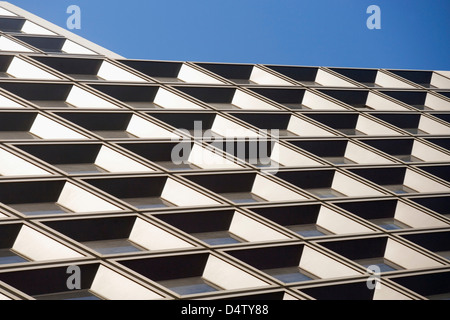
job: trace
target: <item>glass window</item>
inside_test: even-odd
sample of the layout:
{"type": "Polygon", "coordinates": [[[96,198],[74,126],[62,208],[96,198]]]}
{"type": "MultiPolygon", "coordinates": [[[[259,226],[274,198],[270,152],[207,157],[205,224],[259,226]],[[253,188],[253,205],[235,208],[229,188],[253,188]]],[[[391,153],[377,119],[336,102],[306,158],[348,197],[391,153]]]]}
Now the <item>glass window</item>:
{"type": "Polygon", "coordinates": [[[405,224],[400,222],[397,220],[393,218],[389,219],[390,218],[387,218],[383,219],[374,219],[370,220],[370,221],[379,226],[387,230],[395,230],[400,229],[411,228],[405,224]]]}
{"type": "Polygon", "coordinates": [[[304,224],[302,225],[297,225],[287,226],[289,229],[304,237],[310,237],[323,236],[327,235],[331,233],[322,228],[315,224],[304,224]]]}
{"type": "Polygon", "coordinates": [[[239,240],[239,238],[235,236],[228,231],[217,231],[215,232],[211,232],[197,233],[191,234],[195,237],[201,240],[210,245],[216,245],[233,244],[243,242],[242,240],[239,240]]]}
{"type": "Polygon", "coordinates": [[[64,171],[70,174],[82,174],[99,173],[103,173],[108,172],[94,164],[86,164],[82,163],[84,164],[63,164],[55,165],[55,166],[64,171]]]}
{"type": "Polygon", "coordinates": [[[38,215],[57,214],[68,213],[72,212],[70,210],[62,206],[57,203],[32,203],[30,204],[10,204],[9,206],[22,213],[26,215],[33,216],[38,215]]]}
{"type": "Polygon", "coordinates": [[[386,272],[398,270],[402,268],[389,261],[388,260],[381,257],[381,258],[360,259],[354,261],[356,262],[367,268],[371,266],[377,266],[380,268],[380,272],[386,272]]]}
{"type": "Polygon", "coordinates": [[[175,205],[173,204],[168,201],[158,197],[143,197],[139,198],[130,198],[122,199],[137,208],[140,209],[149,209],[158,208],[171,207],[175,205]]]}
{"type": "Polygon", "coordinates": [[[301,282],[313,280],[314,278],[313,276],[307,273],[298,267],[288,267],[284,268],[278,268],[262,270],[265,272],[269,274],[275,278],[285,283],[301,282]]]}
{"type": "Polygon", "coordinates": [[[37,300],[103,300],[103,299],[93,293],[89,290],[76,290],[72,291],[58,293],[48,294],[33,296],[37,300]]]}
{"type": "Polygon", "coordinates": [[[181,295],[195,294],[199,293],[212,292],[217,291],[222,289],[208,282],[200,277],[190,277],[192,278],[175,279],[171,280],[161,281],[159,283],[164,286],[177,293],[181,295]]]}
{"type": "Polygon", "coordinates": [[[406,186],[402,185],[384,185],[385,188],[397,194],[415,193],[418,192],[406,186]]]}
{"type": "Polygon", "coordinates": [[[221,195],[232,201],[236,203],[245,203],[260,202],[264,202],[265,200],[252,193],[239,192],[237,193],[225,193],[221,195]]]}
{"type": "Polygon", "coordinates": [[[307,191],[312,193],[317,196],[321,198],[326,198],[341,197],[345,197],[345,195],[331,188],[317,188],[315,189],[308,189],[307,191]]]}
{"type": "Polygon", "coordinates": [[[22,257],[11,250],[9,249],[0,249],[0,265],[5,264],[10,264],[19,263],[28,262],[28,260],[22,257]]]}
{"type": "Polygon", "coordinates": [[[135,252],[143,251],[143,249],[129,240],[127,239],[114,239],[112,240],[105,240],[95,241],[83,242],[83,244],[98,252],[102,254],[117,254],[135,252]]]}

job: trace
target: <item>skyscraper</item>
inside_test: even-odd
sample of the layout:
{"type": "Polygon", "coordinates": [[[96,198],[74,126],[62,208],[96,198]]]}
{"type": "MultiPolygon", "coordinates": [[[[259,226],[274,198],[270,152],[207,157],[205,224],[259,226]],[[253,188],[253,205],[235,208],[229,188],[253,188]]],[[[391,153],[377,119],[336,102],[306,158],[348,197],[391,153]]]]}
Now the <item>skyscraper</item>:
{"type": "Polygon", "coordinates": [[[0,299],[28,299],[241,300],[410,299],[449,299],[450,293],[450,71],[424,71],[143,60],[126,59],[8,3],[0,3],[0,299]]]}

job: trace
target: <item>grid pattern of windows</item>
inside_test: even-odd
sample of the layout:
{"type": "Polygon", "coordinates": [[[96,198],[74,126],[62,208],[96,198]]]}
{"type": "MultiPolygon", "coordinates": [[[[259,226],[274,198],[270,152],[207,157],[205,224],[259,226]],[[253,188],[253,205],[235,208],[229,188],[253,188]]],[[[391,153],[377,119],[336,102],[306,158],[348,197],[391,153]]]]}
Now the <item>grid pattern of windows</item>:
{"type": "Polygon", "coordinates": [[[112,299],[337,299],[448,299],[450,292],[450,175],[450,77],[438,71],[414,71],[129,60],[73,39],[50,24],[40,25],[31,18],[14,13],[14,7],[5,5],[0,17],[0,298],[85,300],[112,299]],[[77,291],[67,286],[73,265],[77,267],[83,279],[77,291]],[[378,269],[381,287],[370,289],[369,280],[378,269]]]}

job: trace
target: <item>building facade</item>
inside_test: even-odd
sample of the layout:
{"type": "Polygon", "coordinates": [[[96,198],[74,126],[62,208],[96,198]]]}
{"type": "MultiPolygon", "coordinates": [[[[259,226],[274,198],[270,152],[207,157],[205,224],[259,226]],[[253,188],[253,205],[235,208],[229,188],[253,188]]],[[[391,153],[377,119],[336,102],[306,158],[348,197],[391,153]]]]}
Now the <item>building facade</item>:
{"type": "Polygon", "coordinates": [[[398,300],[449,299],[450,291],[450,71],[395,70],[140,60],[128,60],[8,3],[0,1],[0,299],[11,300],[57,299],[156,300],[333,300],[337,299],[398,300]]]}

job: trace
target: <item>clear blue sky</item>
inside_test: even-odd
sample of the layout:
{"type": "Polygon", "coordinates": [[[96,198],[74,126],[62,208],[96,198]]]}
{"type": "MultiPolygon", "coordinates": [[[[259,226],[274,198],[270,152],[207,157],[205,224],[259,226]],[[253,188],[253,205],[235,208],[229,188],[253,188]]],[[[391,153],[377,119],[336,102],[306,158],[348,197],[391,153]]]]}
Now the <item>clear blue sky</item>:
{"type": "Polygon", "coordinates": [[[161,60],[277,64],[324,66],[450,70],[450,0],[224,0],[10,0],[10,2],[65,28],[68,15],[65,11],[69,5],[79,5],[82,15],[82,29],[74,32],[127,58],[161,60]],[[381,10],[381,30],[369,30],[365,23],[370,16],[366,11],[370,5],[378,5],[381,10]]]}

